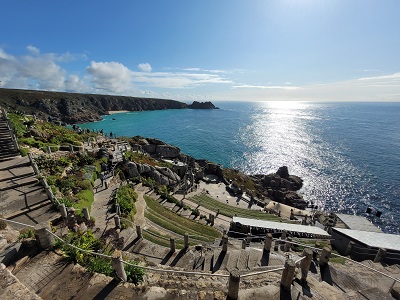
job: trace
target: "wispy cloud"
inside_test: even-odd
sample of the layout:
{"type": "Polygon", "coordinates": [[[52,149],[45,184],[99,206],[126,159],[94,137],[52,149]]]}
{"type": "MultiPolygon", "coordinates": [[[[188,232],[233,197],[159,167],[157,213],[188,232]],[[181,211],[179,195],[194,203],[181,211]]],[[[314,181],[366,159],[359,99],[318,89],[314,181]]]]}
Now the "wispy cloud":
{"type": "Polygon", "coordinates": [[[267,85],[251,85],[244,84],[240,85],[234,85],[233,88],[237,88],[256,89],[272,89],[289,90],[294,90],[301,89],[301,87],[295,86],[285,86],[267,85]]]}
{"type": "Polygon", "coordinates": [[[152,70],[152,68],[150,64],[148,63],[140,63],[138,66],[139,70],[143,72],[151,72],[152,70]]]}

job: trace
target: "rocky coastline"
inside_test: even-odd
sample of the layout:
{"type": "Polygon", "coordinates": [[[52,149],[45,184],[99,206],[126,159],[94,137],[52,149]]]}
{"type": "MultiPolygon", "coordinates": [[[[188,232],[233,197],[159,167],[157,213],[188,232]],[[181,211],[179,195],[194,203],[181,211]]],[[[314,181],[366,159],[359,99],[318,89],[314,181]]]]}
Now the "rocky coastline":
{"type": "Polygon", "coordinates": [[[87,94],[28,90],[8,89],[0,88],[0,106],[10,111],[21,111],[27,114],[34,114],[43,119],[49,118],[70,124],[77,124],[102,120],[101,115],[108,115],[110,111],[143,111],[154,110],[177,109],[217,109],[211,102],[199,102],[195,101],[191,104],[187,104],[179,101],[164,99],[134,97],[96,94],[87,94]]]}

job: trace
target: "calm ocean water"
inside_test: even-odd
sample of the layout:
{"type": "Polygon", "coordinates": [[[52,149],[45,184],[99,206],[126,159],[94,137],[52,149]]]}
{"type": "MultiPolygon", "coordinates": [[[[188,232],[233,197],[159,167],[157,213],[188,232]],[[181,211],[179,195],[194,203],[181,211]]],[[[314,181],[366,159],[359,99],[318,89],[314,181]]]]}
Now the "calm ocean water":
{"type": "Polygon", "coordinates": [[[250,174],[275,172],[282,165],[288,166],[290,173],[302,177],[305,185],[300,191],[305,200],[312,201],[328,211],[362,215],[367,217],[386,232],[400,234],[400,103],[324,103],[302,102],[218,102],[219,110],[172,110],[124,113],[104,117],[104,121],[81,125],[85,128],[104,129],[107,133],[111,131],[119,136],[131,136],[138,135],[157,138],[179,147],[181,151],[197,158],[204,158],[227,167],[235,168],[250,174]],[[367,207],[373,207],[373,212],[382,211],[381,218],[364,213],[367,207]]]}

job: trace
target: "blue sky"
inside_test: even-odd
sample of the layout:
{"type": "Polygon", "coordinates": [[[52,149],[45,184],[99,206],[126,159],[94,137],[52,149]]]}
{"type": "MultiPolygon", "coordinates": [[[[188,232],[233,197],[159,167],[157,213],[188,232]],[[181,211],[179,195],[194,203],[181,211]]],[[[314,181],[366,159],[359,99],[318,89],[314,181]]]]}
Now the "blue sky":
{"type": "Polygon", "coordinates": [[[287,100],[320,101],[400,101],[400,1],[302,0],[261,1],[257,0],[173,0],[67,1],[41,1],[3,0],[1,5],[0,66],[0,87],[19,88],[170,98],[189,102],[193,100],[287,100]]]}

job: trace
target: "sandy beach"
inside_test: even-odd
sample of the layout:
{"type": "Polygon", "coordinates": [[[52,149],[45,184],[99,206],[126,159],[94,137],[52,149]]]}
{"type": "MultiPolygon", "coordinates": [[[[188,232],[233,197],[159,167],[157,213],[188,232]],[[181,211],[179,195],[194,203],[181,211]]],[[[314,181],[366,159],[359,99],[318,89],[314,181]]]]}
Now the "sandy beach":
{"type": "Polygon", "coordinates": [[[120,110],[116,111],[109,111],[107,112],[111,115],[114,114],[123,113],[130,112],[127,110],[120,110]]]}

